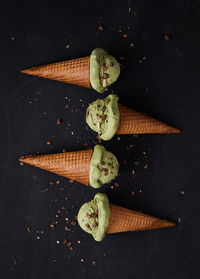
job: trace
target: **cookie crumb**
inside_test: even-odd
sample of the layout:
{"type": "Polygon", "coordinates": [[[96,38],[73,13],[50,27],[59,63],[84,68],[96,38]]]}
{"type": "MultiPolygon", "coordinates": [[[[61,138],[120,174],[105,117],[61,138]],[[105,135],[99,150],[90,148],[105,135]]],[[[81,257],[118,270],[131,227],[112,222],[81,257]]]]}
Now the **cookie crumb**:
{"type": "Polygon", "coordinates": [[[96,261],[92,261],[92,265],[95,266],[96,265],[96,261]]]}
{"type": "Polygon", "coordinates": [[[179,224],[180,222],[181,224],[182,220],[179,216],[178,221],[179,224]]]}
{"type": "Polygon", "coordinates": [[[73,183],[74,181],[75,180],[69,179],[69,183],[73,183]]]}
{"type": "Polygon", "coordinates": [[[58,180],[57,179],[56,184],[60,184],[60,180],[58,180]]]}
{"type": "Polygon", "coordinates": [[[131,191],[131,196],[135,196],[135,191],[131,191]]]}
{"type": "Polygon", "coordinates": [[[20,161],[20,166],[23,166],[24,164],[25,163],[20,161]]]}
{"type": "Polygon", "coordinates": [[[47,141],[46,144],[46,145],[50,146],[48,145],[51,145],[51,141],[47,141]]]}
{"type": "Polygon", "coordinates": [[[69,109],[70,105],[68,104],[66,104],[65,107],[67,109],[69,109]]]}
{"type": "Polygon", "coordinates": [[[133,14],[134,16],[138,16],[139,13],[137,12],[139,11],[133,10],[133,14]]]}
{"type": "Polygon", "coordinates": [[[117,182],[115,182],[114,185],[115,187],[119,187],[119,183],[117,182]]]}
{"type": "Polygon", "coordinates": [[[67,44],[66,47],[68,50],[71,46],[71,44],[67,44]]]}
{"type": "Polygon", "coordinates": [[[130,47],[133,48],[135,47],[134,43],[130,43],[130,47]]]}
{"type": "Polygon", "coordinates": [[[71,225],[76,226],[76,222],[74,220],[73,222],[72,220],[71,225]]]}
{"type": "Polygon", "coordinates": [[[132,170],[132,175],[135,175],[135,170],[132,170]]]}
{"type": "Polygon", "coordinates": [[[62,122],[62,120],[58,118],[57,121],[57,125],[60,125],[62,122]]]}
{"type": "Polygon", "coordinates": [[[164,36],[165,40],[169,41],[171,38],[172,37],[168,34],[167,34],[164,36]]]}
{"type": "Polygon", "coordinates": [[[185,195],[185,193],[182,189],[180,193],[182,194],[180,195],[185,195]]]}
{"type": "Polygon", "coordinates": [[[124,35],[123,33],[123,37],[126,38],[129,36],[125,33],[124,35]]]}
{"type": "Polygon", "coordinates": [[[105,30],[104,29],[104,26],[102,25],[101,25],[97,28],[101,31],[105,30]]]}
{"type": "Polygon", "coordinates": [[[55,229],[55,225],[54,224],[50,224],[50,228],[53,229],[55,229]]]}
{"type": "Polygon", "coordinates": [[[10,39],[13,41],[15,40],[15,37],[12,36],[10,39]]]}
{"type": "Polygon", "coordinates": [[[28,234],[29,233],[31,232],[31,231],[29,227],[27,229],[28,234]]]}

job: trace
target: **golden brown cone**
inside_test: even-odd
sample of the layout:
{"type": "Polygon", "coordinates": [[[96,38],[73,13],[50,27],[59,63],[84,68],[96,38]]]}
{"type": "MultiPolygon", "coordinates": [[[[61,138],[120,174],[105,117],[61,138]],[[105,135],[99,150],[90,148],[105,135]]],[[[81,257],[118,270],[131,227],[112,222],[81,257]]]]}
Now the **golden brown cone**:
{"type": "Polygon", "coordinates": [[[55,154],[41,155],[35,155],[37,156],[31,155],[22,157],[19,159],[20,161],[37,167],[57,174],[79,182],[85,185],[89,185],[89,174],[91,157],[93,152],[93,148],[88,150],[76,151],[72,152],[68,152],[55,154]]]}
{"type": "Polygon", "coordinates": [[[162,134],[167,133],[178,133],[181,131],[177,129],[157,120],[146,115],[138,112],[134,110],[120,104],[119,105],[120,119],[118,129],[116,134],[145,134],[158,133],[162,134]]]}
{"type": "Polygon", "coordinates": [[[84,87],[91,88],[90,81],[90,56],[86,56],[88,57],[79,58],[71,60],[55,63],[31,68],[23,70],[20,72],[30,75],[37,76],[50,79],[57,80],[57,81],[69,83],[84,87]]]}
{"type": "Polygon", "coordinates": [[[106,234],[116,233],[120,232],[133,231],[148,230],[162,228],[166,227],[175,226],[175,223],[165,220],[150,216],[136,211],[121,207],[116,205],[110,204],[110,214],[109,225],[107,229],[106,234]]]}

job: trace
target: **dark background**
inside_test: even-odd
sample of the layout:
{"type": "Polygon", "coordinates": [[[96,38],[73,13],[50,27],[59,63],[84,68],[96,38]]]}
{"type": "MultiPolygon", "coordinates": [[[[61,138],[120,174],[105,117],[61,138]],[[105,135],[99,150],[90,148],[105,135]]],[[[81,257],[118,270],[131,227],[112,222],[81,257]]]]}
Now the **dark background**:
{"type": "Polygon", "coordinates": [[[199,195],[200,191],[200,165],[199,94],[200,90],[199,75],[200,50],[199,28],[200,6],[199,1],[176,0],[166,1],[152,0],[102,1],[46,1],[38,0],[20,1],[1,1],[0,18],[0,123],[1,127],[0,144],[0,278],[32,279],[75,278],[128,278],[191,278],[195,279],[200,278],[200,243],[199,239],[200,219],[199,195]],[[120,96],[120,102],[170,124],[182,130],[179,135],[148,135],[115,137],[104,145],[117,156],[121,164],[120,175],[116,180],[119,185],[113,183],[103,186],[100,191],[107,193],[113,203],[174,221],[178,223],[176,227],[167,229],[134,233],[130,232],[106,236],[100,244],[96,242],[76,225],[71,224],[82,204],[91,199],[98,191],[30,166],[20,166],[18,160],[20,156],[29,154],[59,152],[63,150],[78,150],[93,146],[92,141],[96,140],[96,134],[85,128],[85,110],[89,103],[100,97],[104,97],[113,91],[120,96]],[[106,94],[101,95],[93,90],[20,74],[20,69],[89,55],[95,47],[102,47],[110,51],[124,66],[119,79],[106,94]],[[57,125],[57,118],[64,120],[61,125],[57,125]],[[99,31],[100,24],[104,27],[103,31],[99,31]],[[164,37],[169,34],[170,41],[164,37]],[[70,218],[67,224],[65,217],[70,218]],[[65,226],[71,230],[66,231],[65,226]]]}

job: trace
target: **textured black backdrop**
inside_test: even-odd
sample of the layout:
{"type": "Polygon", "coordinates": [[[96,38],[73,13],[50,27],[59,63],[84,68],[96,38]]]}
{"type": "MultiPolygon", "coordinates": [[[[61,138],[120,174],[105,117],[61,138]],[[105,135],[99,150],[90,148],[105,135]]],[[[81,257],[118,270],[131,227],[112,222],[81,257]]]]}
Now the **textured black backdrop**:
{"type": "Polygon", "coordinates": [[[172,1],[146,0],[111,1],[46,1],[38,0],[20,1],[1,1],[0,20],[0,121],[1,127],[0,144],[0,278],[30,279],[77,278],[113,278],[117,279],[142,278],[200,278],[200,244],[199,240],[200,214],[199,196],[200,192],[200,165],[199,94],[200,90],[199,81],[200,44],[199,29],[200,6],[198,1],[176,0],[172,1]],[[134,233],[124,233],[107,236],[101,243],[97,243],[77,225],[73,226],[79,207],[85,202],[91,199],[97,191],[29,166],[20,166],[18,160],[19,156],[37,153],[61,152],[63,148],[67,150],[79,150],[93,145],[96,135],[92,132],[85,129],[85,110],[89,103],[99,97],[106,97],[91,90],[20,74],[19,70],[27,67],[89,55],[96,46],[105,48],[118,58],[125,67],[118,81],[108,92],[112,90],[120,96],[121,103],[145,112],[182,130],[180,135],[142,135],[138,137],[126,136],[116,137],[104,145],[116,154],[121,164],[120,176],[116,180],[120,187],[114,186],[114,182],[101,188],[100,191],[107,193],[112,202],[133,209],[141,210],[147,213],[180,223],[174,228],[134,233]],[[61,125],[57,125],[57,118],[64,120],[61,125]],[[170,34],[170,40],[165,39],[165,34],[170,34]],[[104,27],[103,31],[97,30],[100,25],[104,27]],[[70,218],[67,224],[65,217],[70,218]],[[134,177],[131,170],[135,170],[134,177]],[[71,230],[66,231],[65,226],[71,230]]]}

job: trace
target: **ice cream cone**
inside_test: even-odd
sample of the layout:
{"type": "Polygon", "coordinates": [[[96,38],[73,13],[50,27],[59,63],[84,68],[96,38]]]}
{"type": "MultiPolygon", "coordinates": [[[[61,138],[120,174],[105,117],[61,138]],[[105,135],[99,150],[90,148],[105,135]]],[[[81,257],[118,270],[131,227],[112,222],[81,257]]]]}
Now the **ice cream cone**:
{"type": "Polygon", "coordinates": [[[154,217],[135,211],[121,207],[116,205],[110,204],[110,215],[109,224],[107,229],[106,234],[116,233],[130,231],[136,231],[147,230],[156,229],[173,226],[175,225],[175,223],[165,220],[154,217]]]}
{"type": "Polygon", "coordinates": [[[60,153],[56,154],[40,155],[33,156],[33,155],[21,157],[19,160],[22,162],[32,165],[36,166],[37,167],[57,174],[79,182],[85,185],[89,185],[89,179],[90,163],[93,151],[93,149],[88,149],[90,150],[86,150],[70,152],[60,153]]]}
{"type": "Polygon", "coordinates": [[[119,103],[119,107],[120,117],[118,129],[116,134],[146,134],[157,133],[161,134],[168,133],[178,133],[181,131],[177,129],[157,120],[150,117],[144,114],[138,112],[134,110],[120,104],[119,103]]]}
{"type": "Polygon", "coordinates": [[[89,88],[91,88],[90,81],[90,56],[86,56],[88,57],[79,58],[71,60],[55,63],[31,68],[23,70],[20,72],[30,75],[51,79],[72,84],[89,88]]]}

